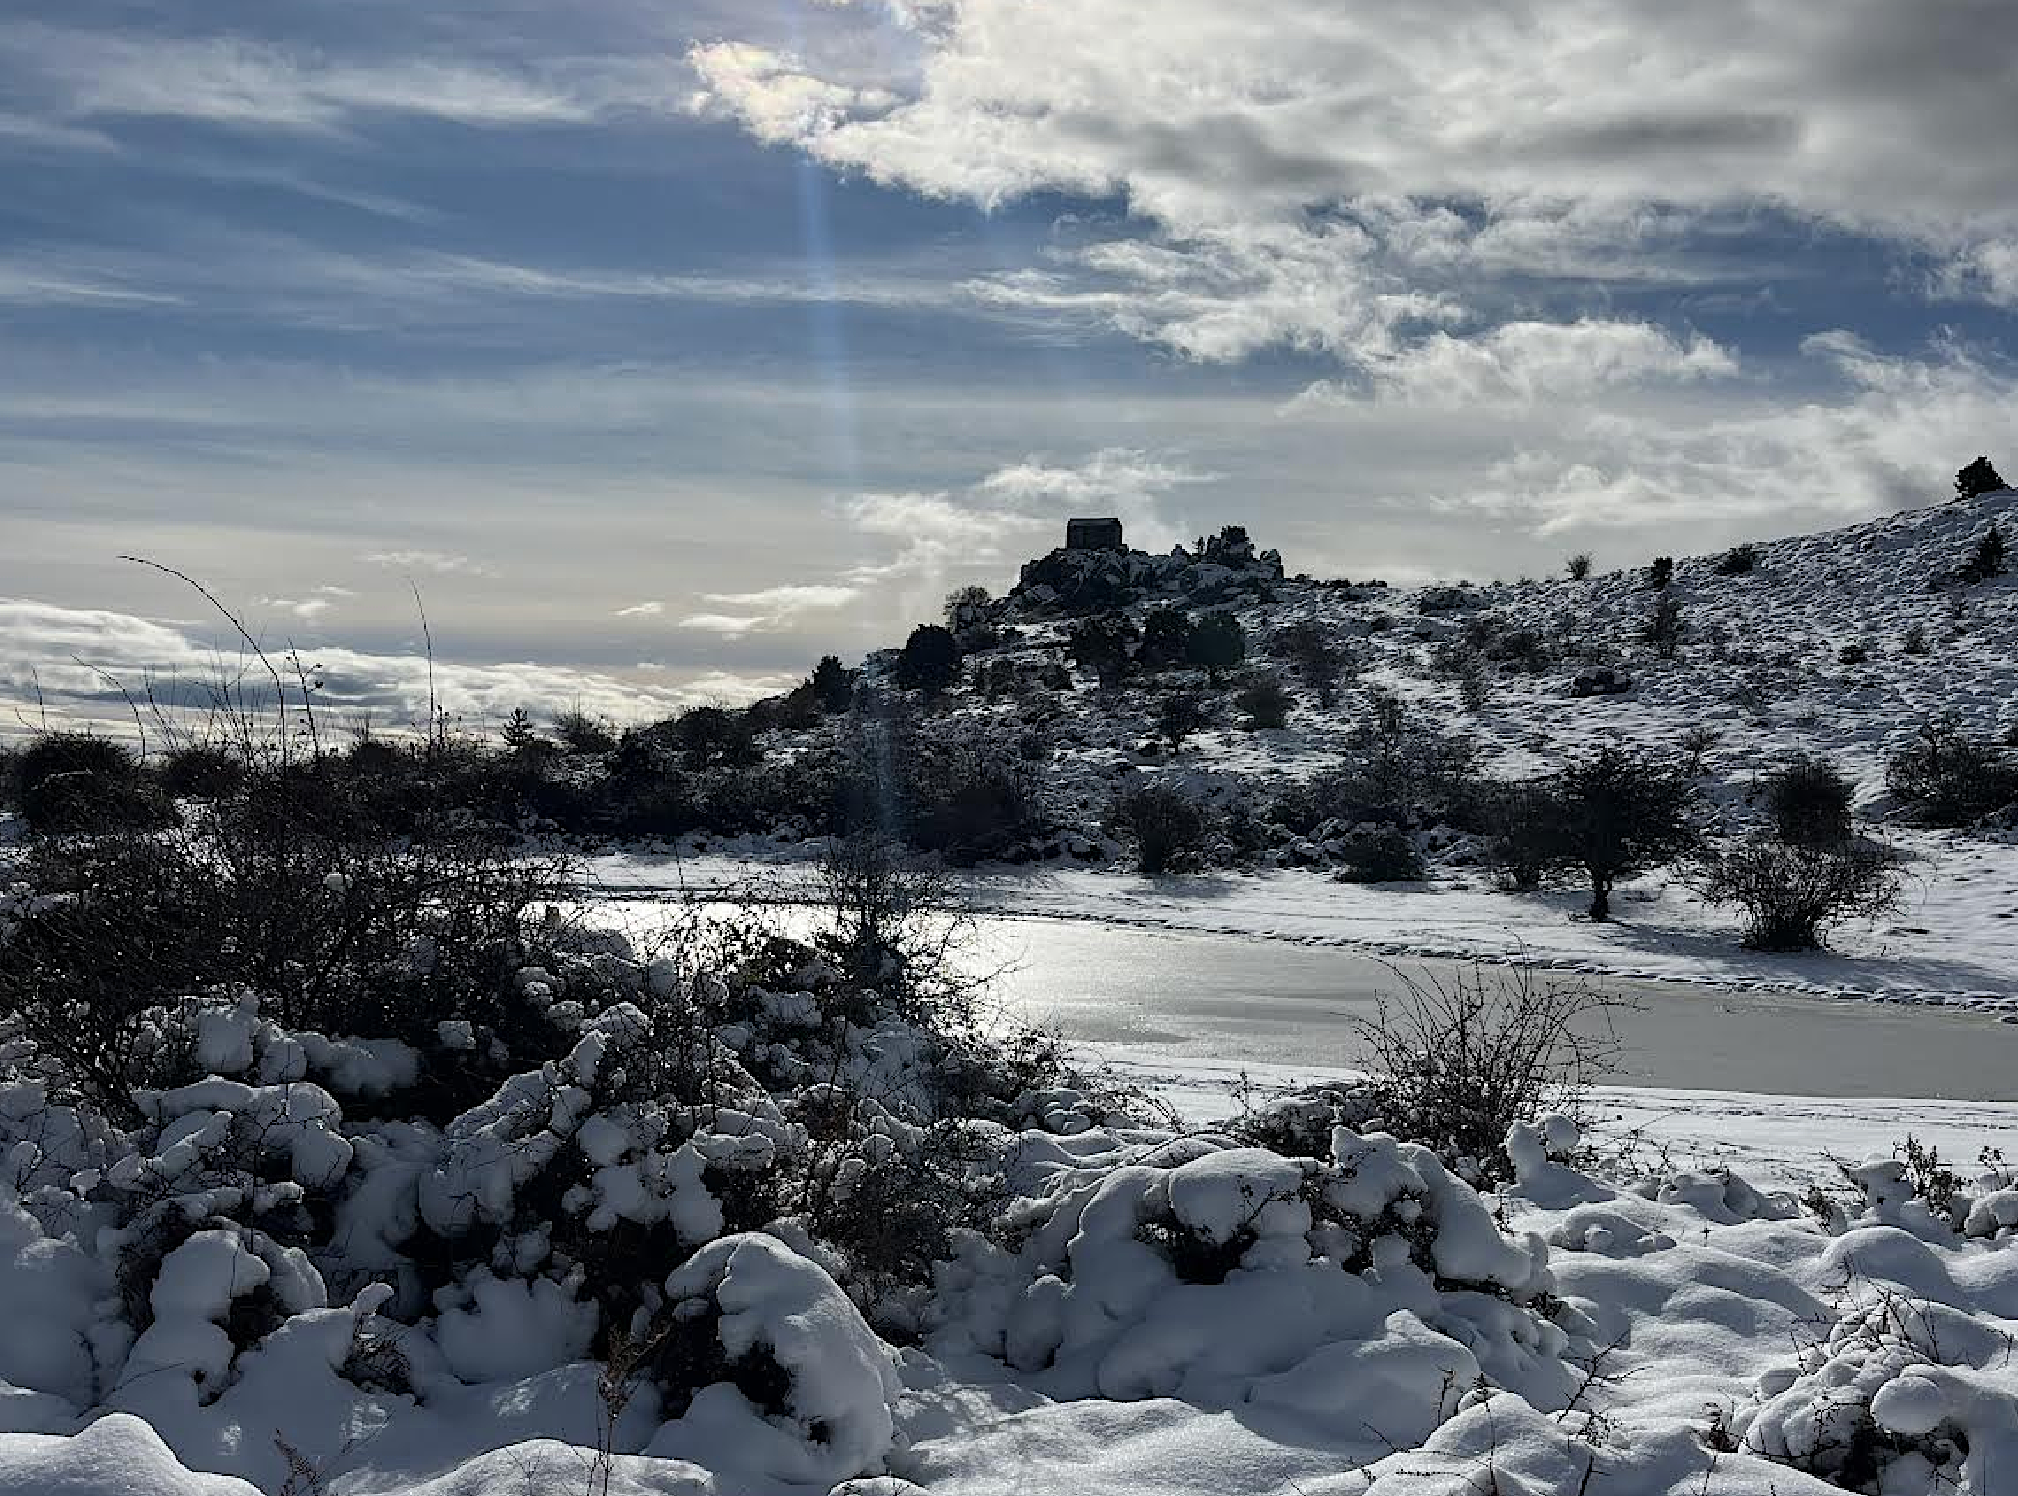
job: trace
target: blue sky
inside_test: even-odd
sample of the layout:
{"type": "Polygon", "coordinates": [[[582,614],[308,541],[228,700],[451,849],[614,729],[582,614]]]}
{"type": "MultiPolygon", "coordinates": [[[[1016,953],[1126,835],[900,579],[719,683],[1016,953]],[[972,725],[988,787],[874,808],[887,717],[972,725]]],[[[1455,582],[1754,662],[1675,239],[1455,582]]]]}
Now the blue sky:
{"type": "Polygon", "coordinates": [[[1403,578],[1543,572],[1577,548],[1617,565],[1939,500],[1956,465],[1984,450],[2015,467],[2013,321],[2018,296],[2018,17],[1989,0],[1805,8],[1538,0],[1530,6],[1187,0],[831,0],[802,4],[353,4],[28,4],[0,23],[0,694],[82,716],[106,714],[107,680],[206,673],[221,635],[192,592],[116,558],[137,552],[201,576],[267,640],[303,647],[344,709],[404,721],[423,691],[413,588],[424,596],[445,689],[470,719],[564,698],[626,715],[786,685],[821,654],[889,643],[958,583],[1002,586],[1079,511],[1122,513],[1145,544],[1238,519],[1312,573],[1403,578]]]}

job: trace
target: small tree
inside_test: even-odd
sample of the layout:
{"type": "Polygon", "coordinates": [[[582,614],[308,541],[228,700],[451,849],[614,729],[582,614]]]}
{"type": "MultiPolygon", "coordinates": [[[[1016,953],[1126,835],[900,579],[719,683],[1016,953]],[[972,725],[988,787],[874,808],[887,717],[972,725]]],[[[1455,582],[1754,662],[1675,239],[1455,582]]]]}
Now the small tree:
{"type": "Polygon", "coordinates": [[[522,708],[515,708],[501,730],[500,737],[506,749],[514,753],[526,752],[542,741],[528,713],[522,708]]]}
{"type": "Polygon", "coordinates": [[[834,715],[847,711],[852,701],[855,683],[855,673],[845,668],[837,656],[829,654],[822,657],[808,678],[808,685],[820,711],[826,715],[834,715]]]}
{"type": "Polygon", "coordinates": [[[1662,555],[1654,558],[1648,569],[1648,586],[1654,590],[1662,590],[1669,586],[1673,578],[1674,561],[1672,556],[1662,555]]]}
{"type": "Polygon", "coordinates": [[[1869,841],[1846,839],[1833,845],[1796,844],[1756,835],[1706,857],[1695,884],[1706,901],[1738,905],[1745,917],[1744,945],[1750,949],[1779,952],[1819,949],[1824,927],[1851,918],[1871,918],[1896,906],[1901,879],[1894,859],[1886,849],[1869,841]]]}
{"type": "Polygon", "coordinates": [[[1755,570],[1759,556],[1759,548],[1750,542],[1733,547],[1724,553],[1712,567],[1717,576],[1735,576],[1749,574],[1755,570]]]}
{"type": "Polygon", "coordinates": [[[1197,692],[1180,690],[1167,693],[1159,700],[1157,710],[1157,730],[1172,751],[1178,750],[1187,738],[1208,724],[1201,699],[1197,692]]]}
{"type": "Polygon", "coordinates": [[[1140,635],[1136,627],[1124,614],[1105,614],[1081,620],[1074,625],[1067,641],[1067,656],[1076,664],[1093,672],[1103,688],[1117,687],[1125,678],[1132,660],[1132,650],[1140,635]]]}
{"type": "Polygon", "coordinates": [[[1650,644],[1662,659],[1673,659],[1688,632],[1680,601],[1671,594],[1664,593],[1642,626],[1640,635],[1643,641],[1650,644]]]}
{"type": "Polygon", "coordinates": [[[1338,686],[1349,663],[1344,649],[1334,641],[1322,625],[1313,620],[1303,620],[1277,630],[1270,642],[1271,650],[1291,667],[1313,695],[1320,707],[1328,709],[1335,704],[1338,686]]]}
{"type": "Polygon", "coordinates": [[[1996,743],[1966,733],[1955,716],[1947,714],[1924,723],[1911,741],[1888,757],[1886,769],[1887,787],[1914,812],[1917,819],[1935,826],[1963,826],[2018,800],[2018,763],[1996,743]]]}
{"type": "Polygon", "coordinates": [[[1181,665],[1187,661],[1194,626],[1190,615],[1180,608],[1162,607],[1149,611],[1144,620],[1138,658],[1145,668],[1162,670],[1181,665]]]}
{"type": "Polygon", "coordinates": [[[1563,860],[1584,870],[1591,890],[1589,918],[1601,921],[1610,918],[1610,896],[1616,882],[1694,850],[1699,838],[1690,818],[1694,802],[1694,784],[1676,767],[1616,745],[1606,745],[1571,763],[1558,776],[1553,790],[1562,811],[1563,860]]]}
{"type": "Polygon", "coordinates": [[[1110,832],[1134,842],[1138,871],[1148,875],[1199,870],[1204,864],[1211,828],[1205,810],[1196,800],[1172,785],[1154,781],[1138,781],[1119,790],[1111,803],[1104,823],[1110,832]]]}
{"type": "Polygon", "coordinates": [[[1591,574],[1593,559],[1589,552],[1581,552],[1571,555],[1565,562],[1566,573],[1571,580],[1581,581],[1588,579],[1591,574]]]}
{"type": "Polygon", "coordinates": [[[920,689],[928,698],[939,695],[958,678],[963,657],[960,647],[950,631],[939,625],[921,624],[911,632],[897,659],[895,673],[898,684],[908,689],[920,689]]]}
{"type": "Polygon", "coordinates": [[[2008,548],[1999,528],[1993,525],[1979,536],[1969,557],[1955,572],[1956,579],[1966,585],[1976,585],[2004,573],[2006,568],[2008,548]]]}
{"type": "Polygon", "coordinates": [[[1826,760],[1808,753],[1796,753],[1766,775],[1762,787],[1766,808],[1778,838],[1791,845],[1820,847],[1839,846],[1850,838],[1854,785],[1826,760]]]}
{"type": "Polygon", "coordinates": [[[1204,615],[1196,624],[1189,640],[1188,654],[1191,664],[1205,670],[1213,683],[1218,684],[1226,673],[1238,667],[1246,658],[1247,646],[1245,632],[1238,618],[1230,612],[1212,612],[1204,615]]]}
{"type": "Polygon", "coordinates": [[[1972,498],[1985,493],[2000,491],[2009,487],[1986,456],[1980,455],[1962,468],[1955,475],[1954,484],[1958,498],[1972,498]]]}
{"type": "Polygon", "coordinates": [[[944,602],[944,621],[947,628],[955,633],[983,622],[987,611],[993,600],[985,587],[971,584],[956,589],[949,593],[944,602]]]}

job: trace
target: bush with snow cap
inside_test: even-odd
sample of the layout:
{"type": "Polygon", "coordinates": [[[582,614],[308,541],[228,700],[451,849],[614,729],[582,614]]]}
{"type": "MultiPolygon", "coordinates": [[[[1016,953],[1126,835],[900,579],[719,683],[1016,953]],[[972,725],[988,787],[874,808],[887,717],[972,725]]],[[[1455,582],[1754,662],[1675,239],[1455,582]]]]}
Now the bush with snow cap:
{"type": "Polygon", "coordinates": [[[965,1290],[971,1311],[948,1331],[1026,1371],[1045,1371],[1047,1389],[1069,1396],[1240,1398],[1259,1395],[1255,1379],[1337,1355],[1322,1348],[1349,1338],[1381,1342],[1396,1356],[1392,1369],[1429,1362],[1389,1320],[1405,1309],[1427,1333],[1449,1341],[1444,1364],[1519,1386],[1538,1402],[1560,1402],[1575,1384],[1562,1360],[1572,1347],[1540,1237],[1507,1238],[1475,1190],[1446,1170],[1429,1149],[1334,1127],[1328,1158],[1296,1158],[1194,1136],[1135,1151],[1134,1160],[1059,1173],[1052,1194],[1024,1203],[1004,1224],[1023,1244],[1012,1258],[966,1253],[948,1272],[948,1287],[965,1290]]]}
{"type": "Polygon", "coordinates": [[[1904,1293],[1879,1281],[1858,1284],[1851,1304],[1818,1342],[1805,1348],[1796,1364],[1771,1370],[1761,1379],[1756,1402],[1737,1411],[1731,1427],[1746,1449],[1852,1490],[1953,1490],[1965,1496],[1995,1496],[2018,1466],[2018,1391],[2007,1369],[2011,1339],[1974,1315],[1904,1293]]]}
{"type": "Polygon", "coordinates": [[[853,1477],[879,1474],[895,1442],[894,1406],[901,1388],[891,1353],[868,1326],[850,1299],[820,1266],[769,1236],[743,1233],[711,1242],[665,1280],[663,1307],[654,1321],[641,1321],[635,1331],[668,1404],[682,1409],[652,1440],[647,1453],[692,1459],[713,1469],[740,1469],[757,1478],[828,1485],[853,1477]]]}

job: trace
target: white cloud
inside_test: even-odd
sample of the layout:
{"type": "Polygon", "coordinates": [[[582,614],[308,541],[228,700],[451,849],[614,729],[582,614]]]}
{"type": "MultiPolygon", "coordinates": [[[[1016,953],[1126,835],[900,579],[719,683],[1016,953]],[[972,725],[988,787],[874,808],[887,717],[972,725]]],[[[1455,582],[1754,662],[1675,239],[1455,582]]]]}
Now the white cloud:
{"type": "Polygon", "coordinates": [[[735,638],[761,630],[770,622],[769,618],[764,614],[733,615],[714,613],[697,613],[681,618],[680,627],[735,638]]]}
{"type": "Polygon", "coordinates": [[[656,601],[647,601],[616,610],[615,617],[651,617],[661,615],[665,609],[663,603],[656,601]]]}
{"type": "Polygon", "coordinates": [[[1687,283],[1734,273],[1704,236],[1749,213],[1783,214],[1954,256],[1974,294],[2007,299],[2009,246],[2018,239],[2018,154],[2009,150],[2009,103],[2018,86],[2018,13],[1988,0],[1849,0],[1830,6],[1630,0],[1598,10],[1571,0],[1515,8],[1468,0],[1428,9],[1398,0],[1329,5],[1303,0],[1118,0],[1036,7],[1019,0],[949,0],[908,16],[920,55],[870,79],[846,49],[800,59],[738,43],[709,44],[691,55],[710,85],[705,105],[836,168],[924,194],[992,205],[1045,191],[1127,206],[1126,223],[1085,226],[1057,247],[1051,270],[1010,270],[974,288],[998,305],[1090,316],[1198,359],[1237,359],[1274,344],[1325,352],[1356,364],[1394,357],[1431,326],[1535,320],[1508,307],[1507,277],[1687,283]]]}
{"type": "MultiPolygon", "coordinates": [[[[1574,323],[1512,322],[1470,339],[1439,332],[1369,365],[1371,397],[1422,405],[1461,407],[1490,402],[1533,403],[1584,400],[1637,385],[1700,381],[1732,376],[1739,370],[1736,355],[1712,340],[1696,335],[1683,340],[1649,324],[1585,320],[1574,323]]],[[[1336,383],[1320,383],[1305,391],[1298,402],[1355,398],[1354,390],[1336,383]]]]}
{"type": "Polygon", "coordinates": [[[687,107],[693,89],[681,80],[678,59],[615,56],[535,67],[479,66],[466,60],[410,55],[340,57],[306,47],[284,46],[227,35],[206,37],[135,36],[23,24],[0,43],[0,53],[15,56],[66,120],[135,116],[171,117],[227,126],[330,132],[375,115],[423,115],[471,126],[587,125],[623,109],[666,112],[687,107]]]}
{"type": "Polygon", "coordinates": [[[1947,471],[1980,449],[1987,433],[2004,431],[2018,387],[2018,370],[1957,344],[1940,344],[1918,358],[1879,354],[1854,335],[1838,331],[1810,337],[1802,350],[1814,373],[1842,385],[1834,398],[1779,402],[1750,399],[1707,411],[1656,404],[1636,410],[1555,411],[1529,429],[1513,454],[1491,462],[1475,481],[1428,500],[1443,509],[1517,519],[1547,536],[1569,530],[1711,523],[1751,528],[1770,515],[1776,533],[1843,522],[1940,497],[1947,471]],[[1939,468],[1929,454],[1949,454],[1949,469],[1939,468]]]}
{"type": "Polygon", "coordinates": [[[459,574],[481,577],[494,577],[498,574],[489,567],[474,561],[466,555],[433,550],[409,548],[365,553],[359,558],[366,563],[402,571],[426,571],[444,575],[459,574]]]}
{"type": "MultiPolygon", "coordinates": [[[[131,722],[120,686],[143,698],[150,693],[168,712],[205,710],[215,689],[232,681],[255,702],[269,689],[263,667],[197,633],[192,627],[106,610],[71,609],[26,598],[0,598],[0,700],[13,708],[0,713],[0,728],[32,721],[44,710],[54,721],[131,722]]],[[[451,716],[473,722],[501,720],[517,707],[548,711],[578,703],[590,713],[626,722],[663,716],[681,706],[714,700],[748,700],[790,686],[789,678],[712,670],[678,681],[625,679],[603,671],[529,661],[482,663],[440,656],[376,653],[328,644],[299,650],[301,665],[315,685],[314,699],[326,722],[337,723],[368,714],[384,725],[398,726],[425,720],[432,691],[451,716]]],[[[291,677],[286,685],[291,701],[297,694],[291,677]]]]}

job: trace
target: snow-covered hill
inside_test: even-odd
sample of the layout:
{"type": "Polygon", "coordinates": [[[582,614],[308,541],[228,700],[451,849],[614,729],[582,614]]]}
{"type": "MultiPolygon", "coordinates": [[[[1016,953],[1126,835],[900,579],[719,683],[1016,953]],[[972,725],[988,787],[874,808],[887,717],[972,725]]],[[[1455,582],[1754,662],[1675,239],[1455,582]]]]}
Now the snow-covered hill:
{"type": "MultiPolygon", "coordinates": [[[[1966,730],[2000,737],[2018,724],[2018,575],[1962,585],[1952,578],[1989,527],[2018,539],[2018,491],[2007,490],[1894,514],[1851,527],[1760,544],[1748,572],[1719,575],[1720,555],[1678,558],[1665,593],[1649,585],[1646,557],[1593,576],[1402,588],[1336,586],[1302,578],[1196,596],[1179,571],[1124,609],[1137,621],[1161,605],[1231,609],[1250,639],[1249,664],[1283,670],[1300,699],[1285,728],[1248,734],[1228,722],[1202,732],[1170,762],[1178,768],[1288,776],[1321,768],[1365,718],[1365,692],[1348,687],[1330,710],[1316,705],[1273,640],[1293,625],[1314,623],[1344,643],[1355,658],[1358,684],[1385,687],[1481,745],[1489,769],[1530,774],[1577,747],[1621,740],[1654,750],[1672,750],[1692,728],[1718,735],[1704,756],[1710,770],[1740,786],[1779,756],[1800,748],[1829,755],[1859,780],[1864,802],[1883,810],[1883,757],[1930,717],[1952,712],[1966,730]],[[1639,636],[1664,594],[1679,602],[1685,636],[1672,659],[1639,636]],[[1608,663],[1632,682],[1621,694],[1572,695],[1576,675],[1608,663]],[[1487,680],[1483,707],[1469,711],[1453,660],[1476,652],[1487,680]]],[[[1154,690],[1186,685],[1222,696],[1196,671],[1134,677],[1129,690],[1097,692],[1083,676],[1062,702],[1060,764],[1098,779],[1146,758],[1135,750],[1151,737],[1154,690]]],[[[1070,624],[1020,589],[996,607],[996,617],[1022,625],[1022,637],[997,654],[1028,666],[1061,659],[1070,624]]],[[[954,718],[1011,719],[1015,705],[987,705],[956,689],[954,718]]]]}

